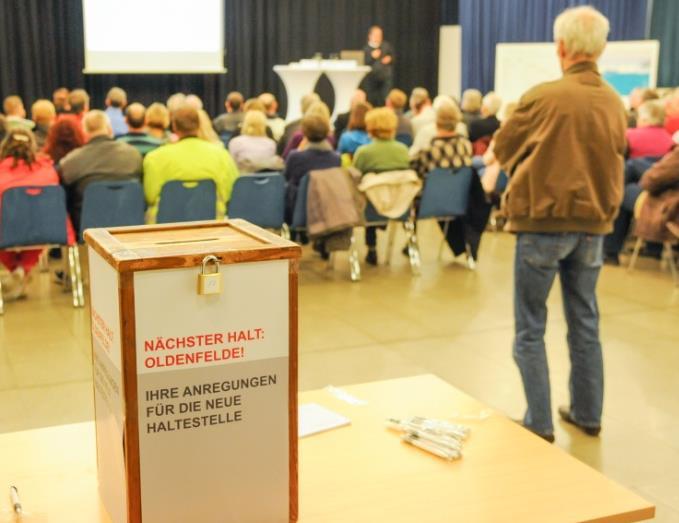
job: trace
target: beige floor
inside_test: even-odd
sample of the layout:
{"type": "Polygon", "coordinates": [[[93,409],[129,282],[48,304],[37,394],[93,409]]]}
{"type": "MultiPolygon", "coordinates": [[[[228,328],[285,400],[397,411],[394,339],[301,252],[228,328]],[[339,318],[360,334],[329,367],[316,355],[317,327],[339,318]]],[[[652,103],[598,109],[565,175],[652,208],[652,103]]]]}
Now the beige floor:
{"type": "MultiPolygon", "coordinates": [[[[307,251],[303,260],[300,290],[300,386],[303,390],[432,372],[511,417],[520,417],[524,404],[519,376],[511,358],[512,322],[511,274],[514,237],[500,233],[485,235],[477,272],[472,272],[453,262],[448,252],[441,263],[436,261],[438,232],[432,224],[424,224],[420,230],[424,262],[422,277],[412,278],[406,260],[396,253],[392,266],[365,269],[362,283],[349,283],[346,258],[340,256],[333,271],[307,251]]],[[[679,522],[679,290],[674,289],[669,275],[659,270],[657,263],[644,260],[633,275],[622,268],[604,268],[599,291],[606,367],[606,404],[601,438],[588,438],[557,422],[556,445],[658,504],[658,522],[679,522]]],[[[7,305],[4,317],[0,319],[0,432],[92,419],[92,401],[88,311],[71,309],[69,295],[61,293],[44,273],[34,279],[28,300],[7,305]]],[[[552,294],[547,338],[555,404],[567,402],[568,362],[565,341],[565,326],[557,287],[552,294]]]]}

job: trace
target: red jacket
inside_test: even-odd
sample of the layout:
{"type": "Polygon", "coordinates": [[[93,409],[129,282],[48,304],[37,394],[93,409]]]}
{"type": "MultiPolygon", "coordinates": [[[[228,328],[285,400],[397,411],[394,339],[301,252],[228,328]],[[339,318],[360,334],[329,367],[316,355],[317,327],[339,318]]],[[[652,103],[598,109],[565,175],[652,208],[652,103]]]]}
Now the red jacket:
{"type": "MultiPolygon", "coordinates": [[[[34,163],[30,166],[20,160],[15,168],[13,167],[15,160],[10,157],[0,161],[0,204],[2,200],[2,196],[6,190],[16,187],[31,186],[43,186],[60,185],[59,177],[50,158],[45,156],[39,156],[34,163]]],[[[75,244],[75,234],[69,217],[67,219],[67,236],[69,245],[75,244]]]]}

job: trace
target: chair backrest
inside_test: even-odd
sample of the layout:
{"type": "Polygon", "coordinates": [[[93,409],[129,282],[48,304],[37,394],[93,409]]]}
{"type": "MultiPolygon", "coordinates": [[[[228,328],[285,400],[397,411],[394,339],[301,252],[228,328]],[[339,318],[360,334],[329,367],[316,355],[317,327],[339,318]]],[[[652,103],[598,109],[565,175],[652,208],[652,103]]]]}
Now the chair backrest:
{"type": "Polygon", "coordinates": [[[0,248],[45,245],[67,245],[67,220],[66,197],[64,189],[60,186],[30,186],[10,188],[4,191],[2,198],[0,224],[0,248]]]}
{"type": "Polygon", "coordinates": [[[452,218],[465,215],[467,211],[471,181],[474,174],[470,166],[455,170],[438,168],[431,171],[426,176],[417,219],[436,218],[452,218]]]}
{"type": "Polygon", "coordinates": [[[402,134],[399,134],[395,137],[396,141],[397,141],[403,144],[408,147],[412,146],[413,144],[413,136],[409,134],[404,133],[400,133],[402,134]]]}
{"type": "Polygon", "coordinates": [[[496,183],[495,190],[496,194],[503,194],[507,187],[509,180],[507,175],[504,170],[500,170],[496,183]]]}
{"type": "Polygon", "coordinates": [[[157,223],[167,223],[191,221],[212,220],[216,218],[216,186],[214,181],[209,179],[186,181],[175,180],[167,182],[162,187],[158,211],[156,219],[157,223]]]}
{"type": "Polygon", "coordinates": [[[219,133],[219,137],[222,142],[223,143],[225,148],[228,148],[229,143],[234,133],[232,132],[226,131],[222,131],[224,132],[219,133]]]}
{"type": "Polygon", "coordinates": [[[80,221],[79,240],[82,241],[83,233],[87,228],[93,228],[138,225],[144,225],[145,203],[142,185],[137,180],[125,180],[123,181],[99,181],[89,184],[84,192],[80,221]]]}
{"type": "Polygon", "coordinates": [[[298,188],[295,201],[291,226],[294,229],[304,229],[307,225],[307,205],[309,181],[309,175],[305,174],[301,179],[298,188]]]}
{"type": "Polygon", "coordinates": [[[242,218],[254,224],[264,228],[279,229],[283,226],[285,209],[285,182],[281,173],[275,172],[271,173],[258,173],[240,176],[234,184],[228,207],[228,218],[242,218]]]}

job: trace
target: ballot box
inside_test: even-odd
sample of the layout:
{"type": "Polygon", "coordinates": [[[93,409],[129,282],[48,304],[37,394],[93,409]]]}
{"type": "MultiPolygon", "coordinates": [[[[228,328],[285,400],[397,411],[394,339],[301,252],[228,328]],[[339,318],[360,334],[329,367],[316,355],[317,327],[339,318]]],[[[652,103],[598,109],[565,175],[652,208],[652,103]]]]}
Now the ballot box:
{"type": "Polygon", "coordinates": [[[191,522],[285,522],[297,520],[297,286],[300,246],[242,220],[231,220],[89,230],[84,234],[88,247],[98,480],[101,498],[113,522],[191,522]]]}

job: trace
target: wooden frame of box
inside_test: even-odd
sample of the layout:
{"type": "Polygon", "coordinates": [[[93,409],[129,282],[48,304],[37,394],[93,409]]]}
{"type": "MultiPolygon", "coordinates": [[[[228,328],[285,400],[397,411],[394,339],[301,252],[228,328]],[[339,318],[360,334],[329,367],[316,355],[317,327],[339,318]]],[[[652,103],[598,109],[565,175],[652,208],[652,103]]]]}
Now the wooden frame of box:
{"type": "Polygon", "coordinates": [[[113,522],[172,521],[237,521],[297,521],[297,287],[300,246],[241,220],[231,220],[89,230],[84,235],[89,248],[89,262],[98,471],[101,497],[113,522]],[[197,283],[206,255],[217,256],[221,293],[200,296],[197,283]]]}

